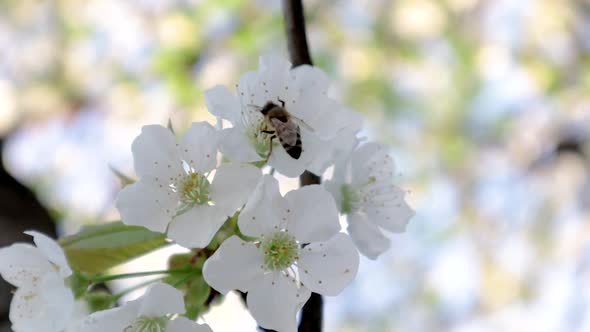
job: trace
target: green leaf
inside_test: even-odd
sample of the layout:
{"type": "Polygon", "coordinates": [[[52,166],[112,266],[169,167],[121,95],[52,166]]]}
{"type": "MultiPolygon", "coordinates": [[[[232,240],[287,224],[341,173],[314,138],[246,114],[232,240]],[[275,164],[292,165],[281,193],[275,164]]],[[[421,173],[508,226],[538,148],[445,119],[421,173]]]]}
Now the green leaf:
{"type": "Polygon", "coordinates": [[[111,223],[103,224],[84,227],[81,231],[74,235],[62,238],[59,242],[64,250],[70,265],[76,271],[92,274],[102,273],[111,268],[143,255],[168,244],[164,235],[160,233],[153,232],[143,227],[125,225],[121,222],[113,222],[111,223]]]}
{"type": "Polygon", "coordinates": [[[187,268],[194,268],[194,270],[183,273],[177,273],[166,278],[166,282],[183,291],[185,301],[186,311],[185,316],[190,319],[194,320],[201,314],[208,310],[207,301],[211,293],[211,288],[205,281],[202,274],[202,268],[207,258],[208,254],[212,255],[212,251],[205,249],[201,249],[197,251],[187,254],[177,254],[170,257],[168,263],[168,267],[172,269],[187,268]]]}

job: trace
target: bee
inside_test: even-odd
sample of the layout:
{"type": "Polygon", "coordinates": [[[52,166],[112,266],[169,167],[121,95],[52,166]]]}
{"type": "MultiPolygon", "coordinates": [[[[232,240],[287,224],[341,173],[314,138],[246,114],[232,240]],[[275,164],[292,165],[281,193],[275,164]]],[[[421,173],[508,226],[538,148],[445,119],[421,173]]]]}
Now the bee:
{"type": "Polygon", "coordinates": [[[284,101],[278,99],[280,106],[269,100],[262,108],[258,109],[264,117],[265,121],[265,128],[261,131],[262,133],[271,134],[269,152],[266,159],[268,160],[272,152],[272,140],[278,137],[281,145],[288,154],[294,159],[299,159],[303,151],[300,130],[300,125],[304,126],[307,130],[313,131],[310,127],[301,120],[292,115],[286,110],[284,101]]]}

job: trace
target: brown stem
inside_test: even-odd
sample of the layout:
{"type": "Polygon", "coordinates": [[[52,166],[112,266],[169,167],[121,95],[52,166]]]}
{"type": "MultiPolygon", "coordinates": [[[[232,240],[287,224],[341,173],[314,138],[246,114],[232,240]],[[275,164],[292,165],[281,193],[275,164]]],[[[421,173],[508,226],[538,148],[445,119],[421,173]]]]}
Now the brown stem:
{"type": "Polygon", "coordinates": [[[282,5],[286,31],[289,54],[294,67],[305,64],[311,65],[313,64],[309,52],[306,34],[304,12],[301,0],[283,0],[282,5]]]}
{"type": "MultiPolygon", "coordinates": [[[[293,68],[302,65],[313,65],[309,50],[307,40],[303,5],[301,0],[283,0],[282,5],[289,53],[293,68]]],[[[321,295],[313,293],[302,309],[300,325],[298,331],[301,332],[322,332],[323,313],[322,308],[323,304],[323,300],[321,295]]],[[[311,172],[305,171],[300,177],[300,186],[318,184],[321,182],[321,178],[311,172]]]]}

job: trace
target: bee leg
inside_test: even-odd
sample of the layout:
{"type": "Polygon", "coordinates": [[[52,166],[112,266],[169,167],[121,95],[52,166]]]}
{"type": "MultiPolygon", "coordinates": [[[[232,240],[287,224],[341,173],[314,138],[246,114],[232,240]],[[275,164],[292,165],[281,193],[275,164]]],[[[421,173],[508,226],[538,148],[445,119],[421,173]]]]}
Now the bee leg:
{"type": "Polygon", "coordinates": [[[285,107],[285,102],[284,101],[279,98],[281,97],[277,97],[277,100],[281,103],[281,107],[285,108],[283,107],[285,107]]]}
{"type": "Polygon", "coordinates": [[[264,130],[260,131],[261,133],[270,134],[274,134],[275,132],[276,131],[267,130],[264,130]]]}
{"type": "Polygon", "coordinates": [[[268,161],[271,155],[273,147],[273,139],[277,138],[276,137],[276,135],[274,135],[270,137],[269,144],[269,151],[265,159],[265,164],[269,162],[268,161]]]}

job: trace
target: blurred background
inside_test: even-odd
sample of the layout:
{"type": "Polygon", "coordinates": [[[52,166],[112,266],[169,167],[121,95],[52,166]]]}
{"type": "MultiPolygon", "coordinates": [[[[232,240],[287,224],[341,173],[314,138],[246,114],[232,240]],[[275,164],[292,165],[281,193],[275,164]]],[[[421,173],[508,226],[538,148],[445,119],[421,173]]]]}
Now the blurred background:
{"type": "MultiPolygon", "coordinates": [[[[397,184],[410,191],[408,200],[418,213],[404,234],[393,236],[393,248],[378,261],[362,259],[357,280],[341,296],[326,299],[326,331],[475,332],[516,331],[590,331],[590,2],[582,0],[305,0],[312,59],[334,79],[333,96],[365,115],[365,136],[390,145],[397,164],[397,184]]],[[[22,228],[36,228],[51,232],[55,221],[59,235],[75,232],[82,225],[118,218],[112,202],[121,185],[108,167],[133,175],[130,143],[144,124],[172,122],[179,132],[189,127],[191,121],[213,120],[204,106],[203,91],[219,83],[233,87],[240,74],[256,68],[260,53],[287,54],[279,1],[267,0],[85,0],[0,0],[0,130],[3,164],[0,174],[0,246],[14,242],[22,228]]],[[[217,332],[256,329],[236,295],[204,317],[217,332]]],[[[3,318],[7,318],[5,303],[1,305],[3,318]]]]}

